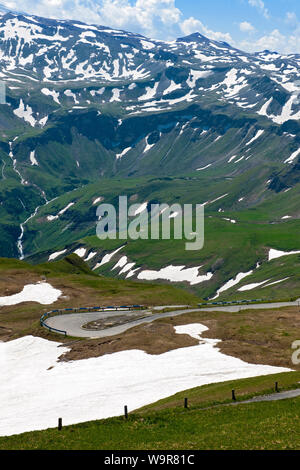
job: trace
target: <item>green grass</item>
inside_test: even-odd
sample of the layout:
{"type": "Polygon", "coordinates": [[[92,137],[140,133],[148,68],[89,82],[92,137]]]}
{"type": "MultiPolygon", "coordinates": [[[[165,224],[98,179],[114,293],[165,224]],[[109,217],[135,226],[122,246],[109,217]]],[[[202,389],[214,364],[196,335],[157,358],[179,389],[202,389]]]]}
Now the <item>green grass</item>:
{"type": "Polygon", "coordinates": [[[286,390],[300,388],[300,371],[293,372],[289,372],[256,377],[236,380],[213,384],[206,385],[178,393],[172,396],[141,408],[137,413],[144,414],[159,412],[168,409],[181,407],[186,397],[187,397],[192,408],[199,408],[203,409],[209,407],[225,404],[231,402],[231,392],[234,388],[236,392],[237,401],[242,401],[256,396],[269,394],[274,392],[275,382],[278,382],[280,390],[286,390]]]}
{"type": "Polygon", "coordinates": [[[300,398],[286,400],[275,402],[265,402],[249,404],[226,405],[207,408],[209,397],[229,393],[232,387],[249,387],[258,390],[265,380],[269,384],[278,377],[291,387],[293,381],[298,380],[300,375],[286,374],[244,380],[206,386],[179,394],[181,398],[187,396],[194,398],[200,394],[205,400],[200,404],[192,401],[191,406],[187,411],[182,406],[172,406],[173,397],[163,401],[170,406],[157,410],[154,405],[129,415],[128,421],[121,417],[84,423],[65,427],[60,431],[53,429],[0,438],[0,449],[43,449],[92,450],[96,449],[115,450],[147,450],[218,449],[287,450],[300,448],[299,416],[300,412],[300,398]]]}
{"type": "MultiPolygon", "coordinates": [[[[62,196],[45,207],[40,208],[38,222],[36,217],[29,222],[25,240],[25,253],[32,253],[32,262],[39,262],[48,259],[49,253],[68,247],[70,251],[81,245],[97,251],[100,257],[125,243],[121,240],[100,240],[95,236],[96,224],[96,207],[91,205],[95,197],[103,196],[104,202],[118,205],[118,194],[126,194],[130,197],[135,196],[134,203],[141,203],[145,201],[158,201],[170,204],[177,203],[198,203],[214,199],[222,194],[229,193],[225,198],[205,208],[205,247],[199,251],[185,251],[185,240],[128,240],[122,252],[108,264],[100,268],[97,272],[105,276],[114,277],[118,276],[117,271],[111,271],[119,256],[127,255],[131,262],[136,262],[136,267],[151,269],[159,269],[170,264],[190,267],[201,266],[201,274],[211,271],[215,274],[210,281],[193,286],[193,291],[202,298],[212,297],[218,288],[241,272],[247,272],[256,267],[257,262],[263,263],[261,268],[235,288],[223,294],[220,300],[232,298],[243,299],[247,298],[284,299],[297,298],[300,286],[298,257],[278,259],[268,264],[268,249],[273,248],[285,251],[299,250],[300,221],[296,219],[281,221],[282,216],[295,213],[299,204],[299,188],[295,187],[287,193],[279,195],[267,190],[265,182],[267,167],[262,167],[256,179],[256,170],[252,168],[232,179],[222,177],[215,173],[210,176],[199,174],[163,177],[151,177],[102,179],[100,190],[98,184],[91,184],[62,196]],[[244,293],[236,291],[241,285],[269,279],[273,282],[286,277],[290,278],[285,283],[244,293]],[[70,202],[76,202],[61,218],[52,222],[45,222],[46,215],[55,214],[70,202]],[[257,204],[251,200],[250,193],[257,190],[257,184],[260,188],[263,203],[257,204]],[[236,220],[236,225],[223,219],[230,218],[236,220]],[[238,203],[240,197],[245,197],[244,201],[238,203]],[[225,211],[219,213],[219,208],[225,211]]],[[[191,289],[187,283],[182,286],[191,289]]]]}

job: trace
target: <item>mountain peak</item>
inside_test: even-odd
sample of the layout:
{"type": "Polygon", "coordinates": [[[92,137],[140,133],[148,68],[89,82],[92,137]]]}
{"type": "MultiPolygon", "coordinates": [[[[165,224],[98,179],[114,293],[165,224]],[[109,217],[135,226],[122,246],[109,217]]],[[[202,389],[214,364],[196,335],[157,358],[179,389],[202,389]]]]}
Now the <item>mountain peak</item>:
{"type": "Polygon", "coordinates": [[[210,40],[199,32],[196,32],[184,37],[182,37],[177,39],[177,42],[193,42],[206,43],[210,43],[210,40]]]}

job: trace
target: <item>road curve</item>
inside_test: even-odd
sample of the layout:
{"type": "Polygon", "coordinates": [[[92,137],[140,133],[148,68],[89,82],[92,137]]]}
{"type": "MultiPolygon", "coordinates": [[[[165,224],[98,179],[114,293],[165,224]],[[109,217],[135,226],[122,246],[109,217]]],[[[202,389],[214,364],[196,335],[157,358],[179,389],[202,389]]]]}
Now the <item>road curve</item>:
{"type": "MultiPolygon", "coordinates": [[[[133,320],[118,326],[108,328],[104,330],[96,331],[86,330],[81,327],[92,321],[113,316],[120,316],[121,311],[97,312],[91,312],[71,314],[60,315],[48,318],[45,322],[47,326],[61,330],[66,331],[68,336],[87,338],[102,338],[116,335],[124,332],[129,329],[144,323],[150,323],[158,319],[182,315],[188,313],[200,311],[225,312],[238,312],[242,310],[257,309],[268,309],[295,306],[299,306],[299,300],[292,302],[279,302],[264,304],[243,305],[229,306],[218,306],[193,309],[186,309],[165,313],[147,314],[147,310],[139,313],[146,314],[144,318],[137,320],[133,320]]],[[[125,319],[137,311],[127,311],[123,313],[125,319]]]]}

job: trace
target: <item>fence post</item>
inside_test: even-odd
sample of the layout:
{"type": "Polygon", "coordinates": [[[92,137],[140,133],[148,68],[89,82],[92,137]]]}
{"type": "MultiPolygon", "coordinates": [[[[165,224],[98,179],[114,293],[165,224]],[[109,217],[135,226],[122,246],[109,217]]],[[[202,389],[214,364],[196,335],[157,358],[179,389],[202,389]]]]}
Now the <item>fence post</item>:
{"type": "Polygon", "coordinates": [[[62,429],[62,418],[59,418],[58,421],[58,430],[61,431],[62,429]]]}
{"type": "Polygon", "coordinates": [[[188,407],[188,398],[185,398],[184,401],[184,408],[187,409],[188,407]]]}
{"type": "Polygon", "coordinates": [[[126,406],[124,406],[124,413],[125,419],[128,419],[128,407],[126,406]]]}
{"type": "Polygon", "coordinates": [[[232,390],[232,400],[235,401],[236,401],[236,399],[235,390],[232,390]]]}
{"type": "Polygon", "coordinates": [[[275,390],[278,394],[280,392],[278,384],[278,382],[275,382],[275,390]]]}

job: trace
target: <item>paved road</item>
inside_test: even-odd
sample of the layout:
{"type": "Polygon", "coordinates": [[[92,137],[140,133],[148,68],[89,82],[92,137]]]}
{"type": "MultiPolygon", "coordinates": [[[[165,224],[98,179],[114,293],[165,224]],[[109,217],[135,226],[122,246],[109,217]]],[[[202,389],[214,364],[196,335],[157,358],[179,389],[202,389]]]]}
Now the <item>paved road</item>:
{"type": "Polygon", "coordinates": [[[240,402],[235,403],[235,404],[244,403],[263,402],[268,401],[276,401],[290,398],[294,398],[300,396],[300,389],[295,389],[297,390],[284,391],[284,392],[269,394],[271,395],[258,396],[251,399],[240,402]]]}
{"type": "Polygon", "coordinates": [[[91,338],[100,338],[117,335],[133,327],[146,323],[150,323],[157,319],[162,318],[180,315],[194,311],[199,311],[199,309],[191,310],[192,309],[179,310],[181,311],[157,314],[150,314],[145,311],[139,312],[146,315],[144,318],[138,320],[134,320],[119,326],[112,327],[99,331],[91,331],[83,329],[82,326],[92,321],[113,316],[119,316],[123,314],[126,321],[126,316],[138,313],[134,311],[119,312],[121,311],[99,312],[70,314],[55,316],[48,319],[44,322],[49,326],[61,330],[66,331],[68,336],[91,338]]]}
{"type": "MultiPolygon", "coordinates": [[[[47,319],[45,323],[49,326],[61,330],[66,331],[68,336],[91,338],[101,338],[120,334],[133,327],[146,323],[150,323],[157,319],[176,316],[201,310],[199,309],[185,309],[167,313],[147,314],[147,310],[139,313],[145,314],[145,318],[137,320],[130,321],[122,325],[109,328],[99,331],[89,331],[82,328],[83,324],[103,318],[106,318],[114,315],[119,316],[123,314],[125,318],[129,315],[136,314],[136,311],[129,311],[123,312],[117,311],[84,313],[60,315],[47,319]]],[[[225,312],[238,312],[242,310],[257,309],[265,309],[280,308],[290,306],[298,306],[300,299],[294,302],[280,302],[265,304],[244,305],[230,306],[219,306],[200,308],[204,311],[225,312]]]]}

